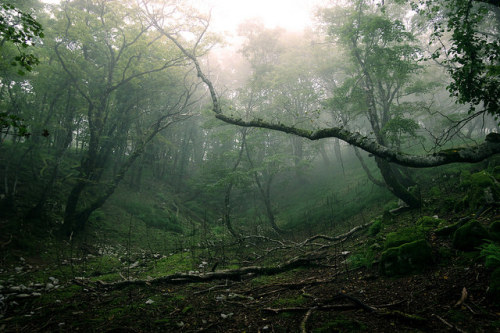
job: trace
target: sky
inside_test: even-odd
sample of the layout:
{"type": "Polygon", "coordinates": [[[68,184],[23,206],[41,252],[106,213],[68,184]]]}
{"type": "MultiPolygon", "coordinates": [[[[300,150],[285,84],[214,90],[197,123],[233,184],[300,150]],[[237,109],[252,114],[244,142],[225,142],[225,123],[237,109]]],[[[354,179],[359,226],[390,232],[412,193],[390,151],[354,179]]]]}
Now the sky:
{"type": "Polygon", "coordinates": [[[207,6],[212,6],[212,28],[217,31],[223,31],[234,32],[240,23],[250,19],[259,18],[267,28],[281,27],[287,30],[297,32],[303,31],[306,26],[312,25],[312,16],[317,5],[329,1],[321,0],[209,0],[207,1],[201,1],[207,6]]]}
{"type": "MultiPolygon", "coordinates": [[[[332,2],[327,0],[194,0],[194,2],[198,2],[201,10],[207,10],[212,7],[212,29],[218,32],[225,32],[234,33],[240,23],[250,19],[259,18],[267,28],[281,27],[287,30],[297,32],[303,31],[306,26],[312,25],[312,16],[317,5],[332,2]]],[[[59,3],[61,0],[41,0],[47,3],[59,3]]]]}

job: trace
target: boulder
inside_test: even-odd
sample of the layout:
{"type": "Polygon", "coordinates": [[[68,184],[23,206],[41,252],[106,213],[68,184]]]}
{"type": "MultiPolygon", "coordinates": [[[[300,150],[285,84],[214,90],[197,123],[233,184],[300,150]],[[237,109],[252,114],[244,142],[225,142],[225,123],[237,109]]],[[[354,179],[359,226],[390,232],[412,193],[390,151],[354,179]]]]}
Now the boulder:
{"type": "Polygon", "coordinates": [[[453,237],[453,246],[460,250],[467,251],[471,251],[476,250],[477,247],[484,243],[484,240],[490,238],[488,232],[479,222],[475,220],[471,220],[456,230],[453,237]]]}
{"type": "Polygon", "coordinates": [[[396,232],[391,232],[386,235],[386,239],[384,243],[384,248],[387,249],[397,247],[403,244],[409,243],[418,240],[426,238],[424,234],[419,228],[415,227],[409,227],[401,229],[396,232]]]}
{"type": "Polygon", "coordinates": [[[387,276],[393,276],[409,274],[422,271],[426,267],[433,263],[432,252],[431,247],[427,241],[423,239],[420,239],[409,243],[406,243],[396,247],[389,248],[381,254],[380,265],[381,273],[387,276]]]}

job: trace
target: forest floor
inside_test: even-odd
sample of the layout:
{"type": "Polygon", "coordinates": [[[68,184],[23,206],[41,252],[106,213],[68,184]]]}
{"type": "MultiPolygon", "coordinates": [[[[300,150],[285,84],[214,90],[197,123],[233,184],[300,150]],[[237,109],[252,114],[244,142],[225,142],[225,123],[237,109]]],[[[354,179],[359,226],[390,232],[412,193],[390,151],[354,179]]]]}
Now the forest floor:
{"type": "MultiPolygon", "coordinates": [[[[425,270],[418,274],[396,277],[385,277],[379,273],[377,257],[366,260],[364,265],[352,266],[347,259],[366,244],[371,237],[365,229],[341,240],[342,247],[320,245],[324,250],[314,252],[316,256],[304,265],[275,274],[260,275],[255,273],[243,274],[237,278],[187,283],[181,279],[173,279],[168,282],[150,278],[139,284],[119,284],[105,283],[106,275],[95,271],[91,278],[68,279],[64,283],[51,276],[47,281],[47,275],[55,274],[55,270],[35,256],[23,258],[24,267],[4,267],[0,273],[2,288],[0,331],[11,332],[266,332],[500,332],[500,308],[487,293],[491,273],[477,251],[465,252],[453,250],[450,239],[436,237],[432,232],[428,235],[436,260],[425,270]],[[48,283],[34,283],[41,272],[48,283]],[[32,292],[36,286],[41,287],[40,292],[32,292]]],[[[486,224],[498,216],[498,211],[494,208],[478,219],[486,224]]],[[[409,212],[400,219],[408,223],[415,219],[415,213],[409,212]]],[[[450,222],[460,217],[449,215],[450,222]]],[[[393,224],[391,228],[400,228],[401,224],[393,224]]]]}

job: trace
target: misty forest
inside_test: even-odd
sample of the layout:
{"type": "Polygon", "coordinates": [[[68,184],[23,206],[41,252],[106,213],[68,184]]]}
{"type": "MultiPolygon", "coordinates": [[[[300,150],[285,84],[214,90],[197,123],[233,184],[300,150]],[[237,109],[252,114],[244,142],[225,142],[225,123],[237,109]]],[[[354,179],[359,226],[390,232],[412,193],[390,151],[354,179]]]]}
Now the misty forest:
{"type": "Polygon", "coordinates": [[[203,0],[11,0],[0,3],[0,332],[499,332],[500,326],[500,5],[498,0],[346,0],[317,2],[307,28],[296,30],[270,26],[257,18],[241,21],[232,34],[215,28],[224,22],[203,0]]]}

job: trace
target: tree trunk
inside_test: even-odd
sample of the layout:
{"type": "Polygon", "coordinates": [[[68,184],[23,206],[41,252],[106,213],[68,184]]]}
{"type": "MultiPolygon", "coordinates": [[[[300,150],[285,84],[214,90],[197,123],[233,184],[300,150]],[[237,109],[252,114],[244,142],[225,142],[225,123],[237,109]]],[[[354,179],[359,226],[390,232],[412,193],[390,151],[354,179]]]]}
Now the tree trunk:
{"type": "Polygon", "coordinates": [[[409,207],[414,208],[419,208],[421,205],[421,200],[413,194],[407,189],[398,181],[398,177],[396,173],[390,164],[390,163],[380,158],[376,157],[376,161],[381,173],[384,180],[387,185],[387,188],[396,196],[406,203],[409,207]]]}

